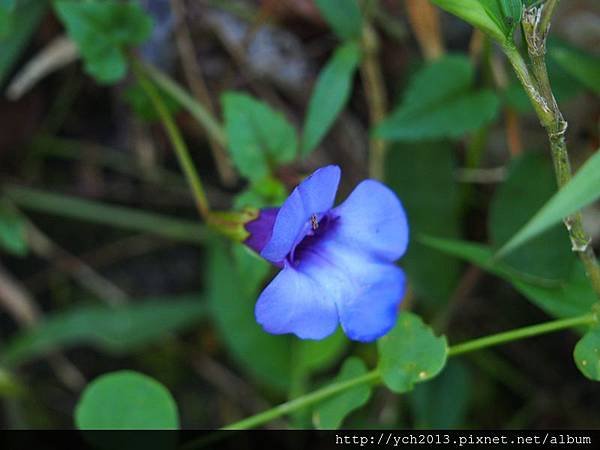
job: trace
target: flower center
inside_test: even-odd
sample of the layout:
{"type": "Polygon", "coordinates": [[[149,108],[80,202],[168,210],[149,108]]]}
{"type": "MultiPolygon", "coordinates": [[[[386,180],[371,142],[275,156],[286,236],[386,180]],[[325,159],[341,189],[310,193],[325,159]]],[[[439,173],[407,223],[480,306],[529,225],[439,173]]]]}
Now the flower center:
{"type": "Polygon", "coordinates": [[[322,214],[320,218],[315,212],[310,217],[302,237],[296,245],[288,257],[290,262],[296,265],[301,261],[303,257],[310,253],[313,253],[323,239],[325,239],[328,233],[333,227],[336,221],[329,213],[322,214]]]}

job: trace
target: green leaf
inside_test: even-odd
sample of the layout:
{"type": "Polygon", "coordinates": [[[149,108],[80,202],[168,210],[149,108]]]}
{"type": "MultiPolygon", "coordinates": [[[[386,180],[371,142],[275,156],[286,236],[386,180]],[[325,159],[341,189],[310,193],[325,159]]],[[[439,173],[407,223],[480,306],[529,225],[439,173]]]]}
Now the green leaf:
{"type": "Polygon", "coordinates": [[[127,46],[138,45],[145,41],[150,34],[152,27],[152,21],[137,2],[131,1],[124,2],[116,0],[95,0],[84,2],[77,0],[56,0],[53,5],[59,17],[64,24],[69,35],[78,46],[84,61],[86,71],[100,83],[113,83],[123,78],[127,70],[127,63],[124,51],[127,46]]]}
{"type": "Polygon", "coordinates": [[[487,271],[504,279],[509,282],[523,295],[536,305],[551,315],[560,318],[568,318],[587,313],[596,300],[595,294],[579,261],[572,265],[569,275],[563,280],[559,282],[548,282],[548,280],[535,278],[527,274],[520,273],[509,266],[495,259],[492,249],[484,245],[476,243],[429,237],[422,237],[418,240],[430,247],[465,260],[482,268],[487,271]]]}
{"type": "Polygon", "coordinates": [[[516,24],[513,20],[507,20],[501,4],[502,0],[432,0],[432,2],[448,12],[457,16],[491,36],[502,44],[508,43],[512,41],[512,33],[516,24]]]}
{"type": "Polygon", "coordinates": [[[28,249],[25,223],[22,218],[15,209],[11,208],[7,203],[0,201],[0,248],[11,254],[19,256],[23,256],[27,254],[28,249]]]}
{"type": "Polygon", "coordinates": [[[588,331],[577,343],[573,354],[575,362],[578,368],[583,374],[587,378],[594,381],[600,381],[600,328],[596,327],[588,331]]]}
{"type": "Polygon", "coordinates": [[[84,430],[102,429],[127,430],[179,429],[179,421],[177,407],[173,398],[168,390],[161,384],[152,378],[140,373],[129,371],[119,371],[103,375],[97,378],[87,386],[78,403],[75,412],[75,421],[78,428],[84,430]]]}
{"type": "MultiPolygon", "coordinates": [[[[494,247],[499,248],[512,238],[515,234],[556,191],[556,182],[551,162],[540,153],[527,152],[511,162],[507,178],[497,190],[491,202],[488,225],[490,237],[494,247]]],[[[518,271],[536,277],[552,280],[564,279],[569,273],[575,258],[571,249],[567,231],[561,226],[556,226],[531,241],[527,245],[502,259],[507,264],[518,271]]]]}
{"type": "Polygon", "coordinates": [[[248,95],[236,92],[226,92],[221,99],[224,112],[225,126],[230,154],[234,163],[242,175],[252,180],[258,180],[270,175],[272,167],[292,161],[296,155],[298,142],[295,129],[280,112],[274,110],[267,104],[257,100],[248,95]]]}
{"type": "Polygon", "coordinates": [[[600,197],[600,155],[600,148],[578,171],[569,183],[553,195],[535,215],[507,242],[503,246],[498,253],[499,256],[508,254],[561,221],[564,218],[591,203],[600,197]]]}
{"type": "MultiPolygon", "coordinates": [[[[347,415],[364,405],[368,402],[373,388],[367,384],[361,384],[345,391],[318,404],[313,411],[313,422],[316,428],[323,429],[338,429],[347,415]]],[[[367,369],[363,361],[356,357],[350,357],[344,363],[339,373],[331,383],[337,383],[347,381],[367,373],[367,369]]]]}
{"type": "Polygon", "coordinates": [[[2,0],[0,3],[0,38],[6,37],[13,28],[14,17],[13,16],[16,5],[16,1],[8,0],[2,0]]]}
{"type": "Polygon", "coordinates": [[[262,179],[252,182],[249,188],[237,195],[234,201],[234,209],[242,209],[246,207],[261,208],[280,205],[284,202],[288,195],[287,189],[282,182],[275,178],[269,176],[262,179]]]}
{"type": "Polygon", "coordinates": [[[409,399],[414,418],[414,427],[422,429],[455,429],[463,426],[469,403],[469,399],[471,382],[468,370],[460,361],[450,360],[439,376],[429,382],[418,385],[410,394],[409,399]]]}
{"type": "Polygon", "coordinates": [[[403,101],[394,111],[375,128],[374,135],[385,139],[409,141],[445,138],[459,138],[467,132],[475,130],[495,119],[499,105],[499,100],[493,92],[488,90],[474,91],[470,89],[474,78],[474,68],[466,56],[450,55],[439,59],[418,71],[410,82],[403,101]]]}
{"type": "Polygon", "coordinates": [[[555,61],[567,72],[596,94],[600,95],[600,57],[592,55],[570,46],[553,41],[553,45],[549,46],[549,55],[555,61]]]}
{"type": "MultiPolygon", "coordinates": [[[[387,153],[386,166],[386,181],[400,198],[407,212],[412,235],[427,234],[450,238],[458,238],[460,231],[460,198],[458,186],[453,175],[456,165],[453,149],[448,142],[430,142],[432,143],[398,144],[391,147],[387,153]]],[[[416,293],[420,296],[438,305],[446,301],[453,291],[460,275],[460,261],[454,258],[425,246],[416,240],[411,240],[407,254],[402,258],[402,265],[405,269],[416,293]]]]}
{"type": "Polygon", "coordinates": [[[393,391],[399,393],[407,392],[413,389],[415,384],[433,378],[443,369],[447,359],[448,349],[447,342],[444,336],[437,337],[431,328],[424,324],[418,315],[408,312],[401,312],[397,323],[390,333],[378,340],[379,360],[379,368],[384,384],[393,391]]]}
{"type": "Polygon", "coordinates": [[[315,0],[315,3],[322,15],[340,39],[344,40],[357,39],[361,36],[362,28],[362,17],[359,5],[357,0],[315,0]]]}
{"type": "Polygon", "coordinates": [[[7,3],[4,6],[3,18],[0,18],[4,23],[2,26],[4,33],[0,33],[0,85],[2,85],[27,45],[42,19],[47,9],[47,1],[43,0],[31,0],[27,1],[21,1],[13,5],[7,3]]]}
{"type": "Polygon", "coordinates": [[[326,368],[337,360],[347,345],[348,341],[340,327],[333,335],[319,341],[305,340],[295,340],[293,359],[293,363],[294,369],[306,376],[310,375],[312,372],[326,368]]]}
{"type": "Polygon", "coordinates": [[[584,314],[589,311],[597,299],[583,268],[580,262],[576,261],[573,265],[570,273],[567,279],[563,280],[561,284],[557,286],[545,286],[517,279],[509,280],[519,292],[549,314],[559,318],[567,318],[584,314]]]}
{"type": "Polygon", "coordinates": [[[158,341],[168,333],[189,327],[206,316],[206,305],[197,296],[186,299],[173,298],[158,300],[149,300],[117,308],[111,308],[104,306],[84,306],[47,316],[43,322],[32,329],[23,331],[11,340],[0,352],[0,361],[7,366],[15,366],[59,348],[71,347],[77,345],[90,345],[111,353],[121,354],[138,349],[150,343],[158,341]]]}
{"type": "Polygon", "coordinates": [[[310,99],[301,139],[301,155],[306,156],[316,148],[329,130],[346,104],[350,95],[354,75],[361,58],[361,52],[357,43],[349,42],[337,49],[333,56],[319,74],[310,99]]]}
{"type": "Polygon", "coordinates": [[[291,364],[290,351],[291,341],[288,336],[277,336],[266,333],[255,321],[254,306],[270,268],[268,263],[241,245],[228,246],[223,242],[215,240],[210,247],[207,259],[206,283],[211,311],[218,330],[232,357],[249,373],[261,382],[283,392],[288,389],[291,379],[291,364]]]}

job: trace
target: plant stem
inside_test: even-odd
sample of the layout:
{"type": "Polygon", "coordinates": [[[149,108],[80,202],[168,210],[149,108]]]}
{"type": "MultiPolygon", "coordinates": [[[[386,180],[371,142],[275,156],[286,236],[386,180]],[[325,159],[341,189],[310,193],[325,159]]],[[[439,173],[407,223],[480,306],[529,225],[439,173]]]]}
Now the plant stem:
{"type": "Polygon", "coordinates": [[[273,408],[224,427],[223,430],[237,430],[254,428],[281,416],[305,407],[312,405],[341,392],[363,384],[376,384],[379,380],[379,370],[374,370],[365,374],[346,381],[334,383],[305,395],[277,406],[273,408]]]}
{"type": "MultiPolygon", "coordinates": [[[[572,179],[572,175],[565,137],[567,124],[560,111],[552,91],[545,63],[546,39],[550,25],[551,16],[558,2],[557,0],[548,0],[544,5],[525,8],[522,24],[531,63],[531,72],[520,53],[512,43],[504,46],[504,50],[528,96],[542,125],[547,131],[558,186],[559,190],[572,179]]],[[[580,211],[565,218],[564,222],[569,234],[573,251],[577,252],[584,265],[587,275],[598,298],[600,298],[600,268],[591,243],[591,239],[584,230],[580,211]]]]}
{"type": "MultiPolygon", "coordinates": [[[[206,84],[203,77],[201,69],[198,63],[192,37],[185,20],[186,10],[185,4],[183,0],[171,0],[170,4],[177,23],[175,30],[175,38],[177,45],[183,70],[187,83],[194,98],[198,100],[205,110],[204,117],[204,121],[208,118],[211,122],[211,126],[215,127],[214,123],[214,107],[206,84]]],[[[213,136],[215,134],[207,133],[208,141],[216,167],[218,173],[223,184],[230,187],[234,185],[236,180],[236,175],[232,167],[220,137],[218,142],[213,136]]]]}
{"type": "MultiPolygon", "coordinates": [[[[369,120],[372,127],[385,117],[387,106],[385,87],[378,56],[378,37],[375,31],[370,24],[366,24],[363,29],[362,40],[363,49],[365,54],[360,69],[364,85],[365,93],[369,111],[369,120]]],[[[384,168],[387,145],[385,141],[381,139],[371,137],[369,141],[369,175],[374,178],[382,181],[385,175],[384,168]]]]}
{"type": "MultiPolygon", "coordinates": [[[[323,400],[357,386],[365,384],[379,384],[381,380],[379,369],[374,369],[366,374],[341,382],[334,383],[263,412],[224,427],[225,430],[238,430],[254,428],[284,415],[305,407],[313,405],[323,400]]],[[[598,317],[591,313],[572,318],[555,320],[536,325],[525,327],[472,340],[449,347],[448,352],[449,357],[463,354],[517,340],[597,322],[598,317]]]]}
{"type": "Polygon", "coordinates": [[[189,184],[196,201],[196,205],[201,216],[204,220],[208,220],[210,213],[210,207],[200,178],[195,168],[186,144],[168,109],[154,84],[148,80],[144,74],[143,66],[134,57],[132,60],[132,68],[140,84],[153,103],[153,105],[159,115],[164,127],[173,146],[181,167],[189,184]]]}
{"type": "Polygon", "coordinates": [[[565,329],[593,323],[596,320],[595,315],[590,313],[585,315],[573,318],[557,320],[500,333],[475,339],[449,347],[448,356],[455,356],[484,348],[498,345],[509,342],[565,329]]]}
{"type": "Polygon", "coordinates": [[[178,102],[202,125],[207,133],[220,145],[224,147],[227,142],[226,135],[221,125],[205,107],[189,95],[185,90],[169,77],[158,69],[146,63],[139,63],[145,74],[155,83],[178,102]]]}
{"type": "Polygon", "coordinates": [[[202,225],[192,221],[177,219],[154,213],[89,200],[12,185],[5,185],[2,191],[11,201],[23,208],[96,223],[132,230],[149,233],[180,241],[192,243],[203,243],[206,239],[206,231],[202,225]]]}

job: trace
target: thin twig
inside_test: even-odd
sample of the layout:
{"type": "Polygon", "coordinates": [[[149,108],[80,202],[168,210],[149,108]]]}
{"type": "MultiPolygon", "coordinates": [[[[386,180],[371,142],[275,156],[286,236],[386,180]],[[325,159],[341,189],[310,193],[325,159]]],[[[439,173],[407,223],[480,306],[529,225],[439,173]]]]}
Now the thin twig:
{"type": "MultiPolygon", "coordinates": [[[[0,265],[0,304],[14,319],[21,327],[28,328],[34,327],[42,318],[42,313],[32,297],[24,286],[0,265]]],[[[48,357],[48,361],[57,376],[66,387],[75,392],[79,391],[87,383],[82,373],[60,352],[52,352],[48,357]]]]}
{"type": "MultiPolygon", "coordinates": [[[[375,125],[385,117],[387,109],[387,96],[378,55],[379,47],[378,37],[376,31],[367,23],[363,29],[362,39],[363,49],[365,53],[360,67],[361,75],[364,84],[365,94],[369,110],[369,118],[371,126],[375,125]]],[[[373,178],[382,180],[384,177],[384,168],[387,145],[385,141],[381,139],[371,137],[369,145],[369,175],[373,178]]]]}
{"type": "Polygon", "coordinates": [[[197,207],[201,217],[205,220],[209,219],[210,211],[210,206],[200,176],[196,170],[188,148],[174,120],[159,94],[156,87],[146,76],[146,66],[143,66],[136,58],[132,58],[132,68],[140,84],[150,99],[159,116],[175,152],[182,170],[184,173],[195,199],[197,207]]]}
{"type": "MultiPolygon", "coordinates": [[[[188,84],[193,95],[204,107],[210,114],[215,115],[215,109],[210,96],[199,65],[196,56],[191,34],[185,19],[185,6],[183,0],[171,0],[171,4],[177,25],[175,28],[175,37],[185,77],[188,84]]],[[[236,180],[236,176],[223,146],[209,134],[207,136],[217,170],[222,181],[226,186],[230,186],[234,184],[236,180]]]]}
{"type": "Polygon", "coordinates": [[[406,0],[405,4],[407,9],[409,21],[424,57],[428,60],[433,60],[438,58],[443,55],[445,51],[441,31],[439,15],[439,9],[431,4],[429,0],[406,0]]]}
{"type": "Polygon", "coordinates": [[[21,98],[24,94],[30,90],[42,79],[51,73],[71,63],[79,58],[79,52],[75,43],[65,35],[60,35],[54,39],[49,43],[26,64],[15,76],[6,90],[6,97],[10,100],[15,101],[21,98]]]}
{"type": "Polygon", "coordinates": [[[72,276],[81,286],[111,306],[118,306],[126,303],[128,299],[128,295],[121,289],[109,280],[99,274],[91,267],[79,258],[71,254],[54,242],[32,223],[27,220],[27,233],[29,246],[34,252],[43,258],[55,262],[56,267],[72,276]]]}

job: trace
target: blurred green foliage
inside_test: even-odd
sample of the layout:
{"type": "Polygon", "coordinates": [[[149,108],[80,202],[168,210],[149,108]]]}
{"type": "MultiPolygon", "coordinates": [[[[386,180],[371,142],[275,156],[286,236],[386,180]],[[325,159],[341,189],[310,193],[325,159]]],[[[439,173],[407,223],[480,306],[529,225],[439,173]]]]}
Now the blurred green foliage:
{"type": "MultiPolygon", "coordinates": [[[[589,314],[597,300],[581,264],[572,253],[567,235],[559,220],[599,198],[599,152],[592,156],[566,188],[555,195],[555,177],[548,157],[530,150],[510,157],[506,176],[494,189],[461,187],[457,169],[480,170],[502,107],[522,119],[534,111],[515,76],[509,74],[507,87],[493,85],[493,52],[485,47],[474,59],[455,52],[421,63],[403,92],[401,100],[382,122],[368,124],[367,137],[386,140],[385,179],[406,207],[412,234],[408,253],[402,261],[419,314],[403,310],[394,329],[374,346],[351,345],[341,330],[321,342],[267,334],[255,321],[253,305],[272,273],[270,265],[239,243],[225,242],[194,221],[13,185],[3,186],[0,208],[0,247],[10,261],[28,262],[28,219],[18,208],[155,235],[199,246],[202,252],[201,293],[137,300],[115,307],[80,302],[74,305],[52,303],[52,310],[35,326],[12,333],[0,348],[0,396],[22,395],[13,371],[51,353],[85,345],[118,357],[141,355],[144,350],[202,324],[202,346],[223,352],[217,365],[221,375],[234,367],[269,401],[311,397],[310,388],[320,385],[323,389],[374,374],[394,393],[408,393],[403,406],[417,428],[451,428],[465,426],[477,393],[471,364],[450,360],[447,338],[425,324],[448,312],[453,298],[464,286],[462,262],[468,262],[501,279],[550,316],[569,318],[589,314]],[[508,245],[514,251],[497,254],[508,245]]],[[[322,144],[345,109],[368,104],[368,88],[355,89],[355,77],[368,57],[377,55],[366,40],[367,32],[377,33],[379,5],[355,0],[315,0],[315,6],[338,40],[316,76],[305,110],[297,114],[293,107],[280,112],[261,99],[219,80],[222,121],[201,101],[160,70],[139,59],[136,66],[154,84],[171,112],[185,110],[226,152],[242,181],[226,186],[211,186],[218,202],[239,209],[278,206],[286,199],[290,179],[298,179],[308,170],[304,160],[322,144]]],[[[133,49],[147,41],[156,25],[139,1],[95,0],[56,0],[52,2],[56,16],[79,49],[85,70],[100,85],[123,83],[124,100],[129,103],[135,116],[149,122],[159,121],[148,97],[126,77],[133,49]]],[[[87,385],[74,412],[78,428],[179,428],[179,410],[168,389],[148,375],[119,370],[99,377],[87,385]]],[[[35,0],[0,0],[0,83],[4,83],[22,57],[47,10],[48,2],[35,0]]],[[[550,81],[560,104],[578,95],[600,92],[600,59],[555,39],[548,44],[550,81]]],[[[524,4],[519,0],[433,0],[434,4],[470,23],[506,48],[514,47],[513,37],[524,4]]],[[[355,417],[368,424],[374,385],[368,381],[313,403],[302,411],[289,409],[293,425],[308,426],[308,410],[316,428],[338,428],[355,417]]],[[[572,355],[578,368],[588,379],[600,381],[600,332],[594,326],[582,336],[572,355]]],[[[111,160],[103,153],[105,165],[124,175],[138,171],[127,159],[111,160]]],[[[42,128],[31,141],[47,149],[61,140],[42,128]]],[[[75,138],[68,152],[70,160],[86,162],[75,138]]],[[[270,98],[287,101],[286,93],[274,89],[270,98]]],[[[518,371],[500,358],[503,374],[518,371]]],[[[176,124],[191,128],[183,111],[176,124]]],[[[403,425],[403,418],[394,416],[390,424],[403,425]]],[[[161,178],[155,185],[181,179],[161,178]]],[[[262,26],[262,16],[250,28],[262,26]]],[[[169,174],[159,163],[159,174],[169,174]]],[[[452,336],[455,329],[439,330],[452,336]]]]}
{"type": "Polygon", "coordinates": [[[116,0],[110,0],[83,2],[76,0],[55,0],[54,6],[57,13],[65,25],[69,35],[78,46],[84,60],[86,71],[100,83],[113,83],[123,78],[127,71],[127,59],[125,53],[125,46],[141,44],[147,39],[152,29],[152,21],[137,2],[131,1],[124,2],[116,0]]]}
{"type": "Polygon", "coordinates": [[[460,55],[450,55],[430,63],[414,75],[404,95],[402,103],[381,123],[374,130],[375,136],[395,141],[408,141],[431,140],[443,138],[459,138],[468,132],[473,131],[494,120],[498,111],[499,101],[496,95],[489,89],[477,90],[472,89],[476,71],[467,57],[460,55]]]}

